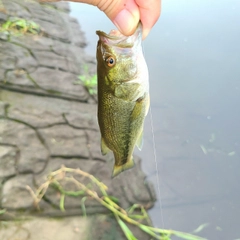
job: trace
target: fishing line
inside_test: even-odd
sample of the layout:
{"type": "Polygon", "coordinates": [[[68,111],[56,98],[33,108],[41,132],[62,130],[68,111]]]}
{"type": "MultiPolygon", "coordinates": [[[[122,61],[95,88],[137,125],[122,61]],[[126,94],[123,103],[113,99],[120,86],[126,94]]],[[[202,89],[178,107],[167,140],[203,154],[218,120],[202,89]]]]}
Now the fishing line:
{"type": "Polygon", "coordinates": [[[164,228],[164,223],[162,209],[161,193],[160,188],[160,182],[158,166],[157,159],[156,148],[155,137],[154,133],[153,122],[152,112],[151,103],[149,108],[151,127],[153,142],[153,150],[155,165],[156,171],[156,175],[157,187],[159,198],[159,205],[161,218],[162,224],[162,228],[164,228]]]}
{"type": "MultiPolygon", "coordinates": [[[[154,131],[153,122],[152,111],[151,104],[151,100],[150,102],[149,111],[150,117],[150,121],[152,134],[153,144],[153,149],[154,159],[156,171],[157,190],[159,197],[159,204],[161,219],[162,224],[162,228],[164,228],[164,223],[162,211],[162,204],[161,197],[160,182],[158,166],[157,160],[156,147],[154,131]]],[[[142,41],[142,44],[143,54],[145,58],[144,44],[142,41]]]]}

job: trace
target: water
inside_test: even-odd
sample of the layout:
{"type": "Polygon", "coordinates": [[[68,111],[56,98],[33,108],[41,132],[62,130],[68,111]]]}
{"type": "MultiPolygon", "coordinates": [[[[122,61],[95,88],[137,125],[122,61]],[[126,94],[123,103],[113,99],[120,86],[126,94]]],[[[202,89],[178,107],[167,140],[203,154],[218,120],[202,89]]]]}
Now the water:
{"type": "MultiPolygon", "coordinates": [[[[150,86],[154,133],[158,166],[159,166],[162,207],[162,212],[158,203],[150,212],[155,226],[190,232],[202,224],[210,223],[199,235],[212,240],[232,240],[240,238],[240,103],[240,0],[216,1],[199,0],[191,1],[164,0],[160,19],[144,42],[144,50],[150,73],[150,86]]],[[[86,35],[89,45],[86,50],[90,55],[95,55],[97,37],[94,31],[99,29],[107,32],[114,27],[104,14],[92,6],[81,4],[71,3],[72,13],[79,21],[86,35]]],[[[143,160],[142,166],[149,179],[156,185],[156,170],[154,161],[153,144],[150,118],[148,115],[146,122],[143,151],[137,153],[143,160]]]]}

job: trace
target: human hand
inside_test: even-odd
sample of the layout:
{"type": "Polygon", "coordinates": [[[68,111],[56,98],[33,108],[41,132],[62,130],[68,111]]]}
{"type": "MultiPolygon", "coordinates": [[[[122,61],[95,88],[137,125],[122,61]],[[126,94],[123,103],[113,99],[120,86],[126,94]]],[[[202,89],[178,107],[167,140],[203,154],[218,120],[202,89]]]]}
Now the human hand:
{"type": "Polygon", "coordinates": [[[79,0],[86,2],[96,6],[106,14],[110,19],[124,35],[131,35],[135,30],[140,20],[143,27],[143,40],[148,35],[151,29],[158,19],[160,15],[161,5],[161,0],[79,0]]]}
{"type": "MultiPolygon", "coordinates": [[[[122,34],[127,36],[133,34],[140,20],[142,22],[143,30],[143,40],[148,35],[151,29],[158,19],[160,15],[161,7],[161,0],[63,0],[65,1],[80,2],[85,3],[96,6],[107,15],[108,18],[115,24],[122,34]]],[[[61,0],[38,0],[44,2],[56,2],[61,0]]]]}

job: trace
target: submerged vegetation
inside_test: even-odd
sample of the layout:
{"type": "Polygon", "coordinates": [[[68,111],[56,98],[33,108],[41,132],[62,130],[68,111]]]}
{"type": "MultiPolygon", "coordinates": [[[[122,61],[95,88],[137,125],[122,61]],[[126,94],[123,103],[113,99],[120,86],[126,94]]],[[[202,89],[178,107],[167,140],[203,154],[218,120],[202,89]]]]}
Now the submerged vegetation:
{"type": "Polygon", "coordinates": [[[0,215],[4,214],[6,211],[5,209],[0,209],[0,215]]]}
{"type": "Polygon", "coordinates": [[[84,216],[87,216],[87,210],[86,212],[85,202],[89,199],[94,199],[103,206],[112,212],[125,235],[128,240],[138,240],[134,235],[129,228],[127,224],[134,225],[152,237],[152,239],[171,240],[171,236],[177,236],[178,238],[190,240],[203,240],[205,239],[191,234],[178,231],[157,228],[151,227],[151,223],[148,214],[144,207],[138,204],[134,204],[131,208],[126,210],[120,207],[119,200],[115,197],[108,195],[107,190],[107,186],[101,182],[92,175],[79,169],[74,169],[63,166],[61,168],[49,174],[47,181],[42,184],[35,193],[28,185],[27,188],[32,196],[34,200],[35,205],[39,210],[39,203],[44,196],[50,186],[51,186],[58,190],[61,195],[59,205],[60,211],[65,211],[64,203],[66,196],[79,197],[80,206],[82,210],[84,216]],[[79,176],[83,177],[91,181],[86,185],[79,181],[79,176]],[[70,184],[73,184],[75,191],[69,191],[63,187],[70,184]],[[136,209],[140,210],[140,215],[138,210],[136,215],[136,209]],[[147,225],[143,223],[143,221],[147,222],[147,225]],[[100,194],[96,193],[100,191],[100,194]]]}
{"type": "Polygon", "coordinates": [[[6,10],[2,2],[2,0],[0,0],[0,12],[4,12],[5,14],[6,10]]]}
{"type": "Polygon", "coordinates": [[[14,17],[10,17],[9,19],[0,25],[0,32],[11,33],[15,34],[16,35],[21,35],[27,33],[37,35],[41,32],[40,26],[36,23],[34,21],[21,18],[14,17]]]}
{"type": "Polygon", "coordinates": [[[84,74],[79,76],[78,77],[79,80],[75,81],[74,84],[84,84],[82,85],[86,88],[90,95],[94,95],[97,94],[97,76],[96,74],[92,75],[90,74],[89,69],[87,65],[84,65],[84,74]]]}

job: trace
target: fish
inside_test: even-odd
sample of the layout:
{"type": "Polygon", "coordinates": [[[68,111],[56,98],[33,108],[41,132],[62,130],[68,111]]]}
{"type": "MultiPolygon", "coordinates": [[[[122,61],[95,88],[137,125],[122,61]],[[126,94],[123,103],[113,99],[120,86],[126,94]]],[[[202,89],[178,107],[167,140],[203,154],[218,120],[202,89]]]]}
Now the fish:
{"type": "Polygon", "coordinates": [[[112,150],[115,160],[112,176],[113,178],[122,172],[134,166],[133,153],[136,145],[141,150],[143,142],[143,135],[144,121],[149,109],[150,102],[149,93],[149,79],[148,68],[142,50],[142,26],[140,22],[135,32],[130,36],[125,36],[117,30],[111,30],[109,35],[102,31],[95,31],[99,38],[96,51],[97,65],[98,105],[98,120],[101,136],[101,151],[104,156],[112,150]]]}

